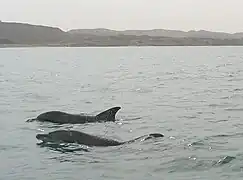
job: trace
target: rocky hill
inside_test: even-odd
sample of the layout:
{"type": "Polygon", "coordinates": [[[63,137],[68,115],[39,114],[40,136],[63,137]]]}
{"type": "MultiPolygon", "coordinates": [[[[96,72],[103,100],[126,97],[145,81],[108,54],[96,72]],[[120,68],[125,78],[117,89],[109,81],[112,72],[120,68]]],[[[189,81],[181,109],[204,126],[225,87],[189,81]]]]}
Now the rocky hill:
{"type": "Polygon", "coordinates": [[[7,39],[17,44],[42,44],[55,43],[59,43],[63,40],[67,39],[69,37],[69,33],[65,32],[58,28],[50,27],[47,26],[33,25],[21,23],[14,23],[0,22],[0,39],[7,39]]]}

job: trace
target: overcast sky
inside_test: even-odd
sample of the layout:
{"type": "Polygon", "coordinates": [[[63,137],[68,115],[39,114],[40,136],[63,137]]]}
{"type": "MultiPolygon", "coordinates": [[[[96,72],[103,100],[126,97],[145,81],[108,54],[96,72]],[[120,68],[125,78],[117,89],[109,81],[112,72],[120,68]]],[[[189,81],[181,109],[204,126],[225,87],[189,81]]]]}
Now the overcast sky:
{"type": "Polygon", "coordinates": [[[52,26],[59,27],[64,30],[79,28],[107,28],[116,30],[133,29],[156,29],[156,28],[180,30],[198,30],[202,29],[207,30],[217,31],[236,32],[243,31],[243,0],[0,0],[0,20],[5,21],[25,22],[33,24],[49,25],[52,26]]]}

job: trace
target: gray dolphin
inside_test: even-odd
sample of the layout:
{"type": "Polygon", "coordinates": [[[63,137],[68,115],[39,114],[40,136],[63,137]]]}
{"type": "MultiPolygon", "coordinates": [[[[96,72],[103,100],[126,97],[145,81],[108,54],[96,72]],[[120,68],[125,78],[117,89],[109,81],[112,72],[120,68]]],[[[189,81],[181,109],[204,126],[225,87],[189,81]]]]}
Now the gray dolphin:
{"type": "Polygon", "coordinates": [[[59,111],[51,111],[40,114],[37,118],[31,119],[29,119],[25,122],[39,121],[44,122],[44,121],[61,124],[81,124],[86,123],[105,122],[111,121],[114,122],[115,120],[115,116],[117,112],[122,108],[120,107],[112,107],[112,108],[93,116],[89,115],[73,114],[68,113],[59,111]]]}
{"type": "Polygon", "coordinates": [[[104,146],[102,147],[111,146],[116,146],[121,145],[127,143],[131,143],[137,140],[142,138],[145,140],[152,138],[163,137],[164,137],[164,135],[159,133],[154,133],[142,136],[139,137],[132,140],[121,142],[115,140],[104,138],[73,130],[58,130],[45,134],[37,134],[36,137],[37,139],[42,141],[42,145],[44,143],[50,142],[57,143],[75,143],[90,146],[104,146]]]}

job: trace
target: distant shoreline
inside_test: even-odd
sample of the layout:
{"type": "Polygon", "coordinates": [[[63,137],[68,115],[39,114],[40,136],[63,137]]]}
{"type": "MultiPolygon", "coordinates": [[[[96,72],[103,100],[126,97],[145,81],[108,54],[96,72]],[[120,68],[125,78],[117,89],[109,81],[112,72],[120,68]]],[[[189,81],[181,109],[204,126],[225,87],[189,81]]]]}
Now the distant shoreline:
{"type": "Polygon", "coordinates": [[[0,49],[9,48],[34,48],[43,47],[56,48],[60,47],[71,48],[97,48],[101,47],[106,48],[115,47],[119,48],[120,47],[243,47],[243,45],[144,45],[140,46],[132,45],[103,45],[105,46],[101,45],[95,46],[96,45],[88,46],[74,46],[56,45],[30,45],[20,44],[22,45],[16,44],[5,44],[7,45],[0,44],[0,49]]]}
{"type": "Polygon", "coordinates": [[[33,25],[25,23],[4,22],[0,22],[0,48],[12,48],[35,47],[138,47],[153,46],[153,47],[190,46],[243,46],[243,32],[230,34],[231,33],[213,32],[203,30],[195,31],[193,30],[188,32],[177,30],[156,29],[150,30],[134,30],[118,31],[101,28],[93,29],[79,29],[67,31],[68,32],[63,31],[59,28],[49,27],[50,26],[33,25]]]}

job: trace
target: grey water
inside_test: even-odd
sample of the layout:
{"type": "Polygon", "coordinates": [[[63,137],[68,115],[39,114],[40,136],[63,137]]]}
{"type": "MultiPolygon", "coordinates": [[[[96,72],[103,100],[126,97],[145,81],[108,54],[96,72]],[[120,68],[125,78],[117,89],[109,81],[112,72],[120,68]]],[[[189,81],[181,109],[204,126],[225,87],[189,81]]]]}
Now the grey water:
{"type": "Polygon", "coordinates": [[[89,180],[114,179],[154,180],[161,179],[179,180],[198,179],[243,179],[243,120],[243,47],[138,47],[82,48],[45,48],[0,48],[0,179],[9,180],[30,179],[42,180],[67,179],[72,180],[85,179],[89,180]],[[166,137],[114,147],[87,147],[89,151],[77,151],[63,152],[53,148],[37,146],[36,133],[47,133],[58,129],[72,129],[121,141],[128,140],[150,133],[162,133],[166,137]],[[75,125],[55,125],[50,123],[24,122],[29,118],[33,118],[43,112],[53,110],[59,110],[71,113],[84,113],[95,114],[114,106],[122,106],[117,115],[118,122],[75,125]]]}

